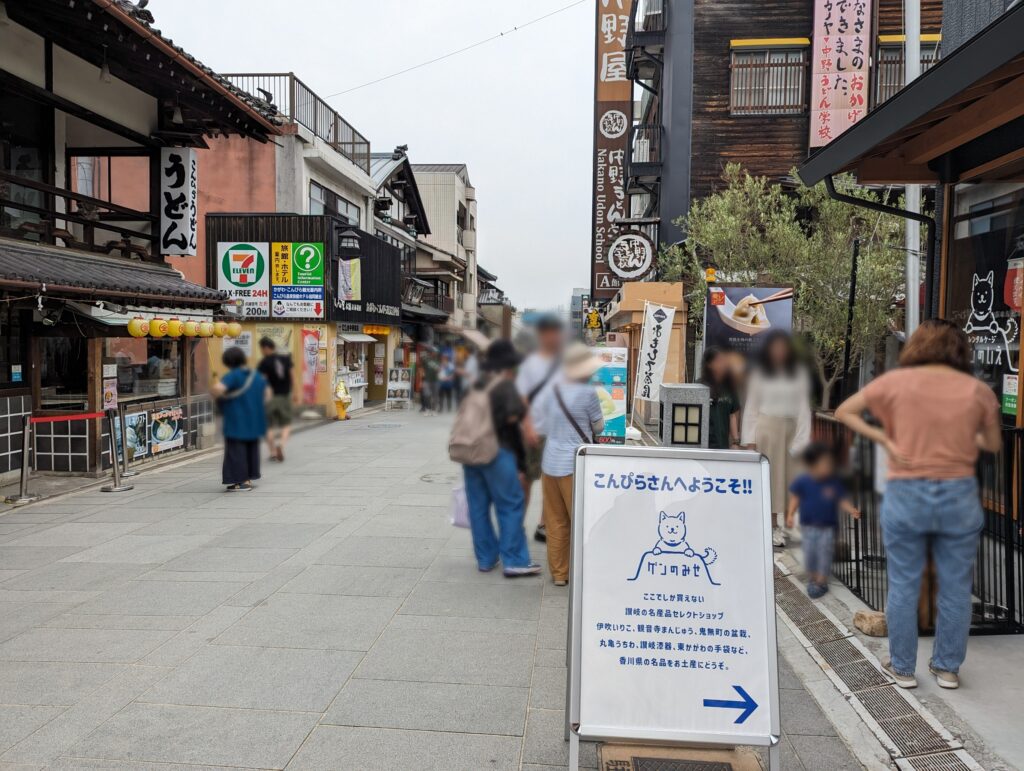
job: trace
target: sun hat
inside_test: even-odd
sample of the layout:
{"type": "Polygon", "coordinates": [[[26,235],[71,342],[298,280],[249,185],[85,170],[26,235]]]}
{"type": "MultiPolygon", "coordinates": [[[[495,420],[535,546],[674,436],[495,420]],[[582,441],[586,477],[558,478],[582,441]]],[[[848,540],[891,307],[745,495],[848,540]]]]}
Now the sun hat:
{"type": "Polygon", "coordinates": [[[563,356],[563,363],[565,375],[570,380],[582,381],[589,380],[591,376],[603,367],[605,362],[600,357],[593,353],[592,349],[580,342],[575,342],[568,347],[563,356]]]}
{"type": "Polygon", "coordinates": [[[523,358],[516,350],[511,341],[504,339],[500,339],[491,343],[487,349],[483,366],[487,371],[499,371],[516,368],[521,362],[523,358]]]}

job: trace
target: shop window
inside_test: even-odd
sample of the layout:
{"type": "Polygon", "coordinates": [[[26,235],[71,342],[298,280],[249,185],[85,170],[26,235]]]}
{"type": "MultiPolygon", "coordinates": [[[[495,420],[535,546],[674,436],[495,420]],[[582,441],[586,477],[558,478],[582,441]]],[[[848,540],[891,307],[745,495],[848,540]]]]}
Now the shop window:
{"type": "Polygon", "coordinates": [[[155,340],[143,338],[109,338],[104,341],[104,364],[116,366],[117,388],[119,403],[171,398],[181,395],[181,367],[180,342],[173,340],[155,340]]]}
{"type": "Polygon", "coordinates": [[[349,201],[323,186],[315,182],[310,182],[310,214],[315,215],[329,214],[337,217],[352,226],[359,227],[360,223],[360,210],[359,206],[349,201]]]}
{"type": "MultiPolygon", "coordinates": [[[[903,88],[905,78],[904,57],[904,43],[893,43],[879,45],[877,53],[876,82],[876,104],[880,104],[890,98],[903,88]]],[[[939,42],[935,41],[921,42],[921,70],[922,74],[933,66],[938,63],[940,56],[939,42]]]]}
{"type": "Polygon", "coordinates": [[[730,97],[730,112],[735,115],[753,114],[766,115],[802,114],[806,109],[806,78],[808,59],[808,48],[794,48],[745,49],[732,51],[730,97]]]}
{"type": "Polygon", "coordinates": [[[23,312],[13,309],[10,303],[5,303],[0,309],[0,388],[26,388],[30,386],[26,364],[27,358],[27,337],[24,323],[23,312]]]}
{"type": "Polygon", "coordinates": [[[40,391],[40,408],[45,410],[82,411],[86,410],[88,405],[88,340],[83,337],[40,337],[39,341],[40,391]]]}

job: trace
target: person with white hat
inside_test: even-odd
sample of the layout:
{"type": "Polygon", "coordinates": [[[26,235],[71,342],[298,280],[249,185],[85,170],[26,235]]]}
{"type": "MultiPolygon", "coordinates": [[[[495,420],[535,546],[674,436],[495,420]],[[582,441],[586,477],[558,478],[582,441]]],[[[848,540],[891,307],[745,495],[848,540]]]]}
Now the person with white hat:
{"type": "Polygon", "coordinates": [[[542,461],[543,520],[546,524],[548,563],[555,586],[567,586],[569,575],[570,519],[572,510],[573,478],[576,451],[581,445],[592,443],[604,427],[604,419],[596,388],[590,384],[591,377],[603,366],[603,361],[582,343],[574,343],[565,351],[560,381],[553,385],[544,416],[547,435],[542,461]]]}

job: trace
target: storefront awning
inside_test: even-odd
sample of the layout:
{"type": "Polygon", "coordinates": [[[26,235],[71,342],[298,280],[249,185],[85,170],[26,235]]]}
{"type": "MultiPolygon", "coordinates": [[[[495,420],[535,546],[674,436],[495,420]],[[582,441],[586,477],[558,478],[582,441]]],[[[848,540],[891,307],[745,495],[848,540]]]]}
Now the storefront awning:
{"type": "Polygon", "coordinates": [[[445,312],[426,305],[413,305],[406,303],[402,303],[402,313],[403,315],[421,319],[434,323],[441,323],[447,320],[450,315],[445,312]]]}
{"type": "Polygon", "coordinates": [[[369,335],[361,333],[343,332],[338,335],[345,343],[375,343],[379,341],[377,339],[369,335]]]}
{"type": "Polygon", "coordinates": [[[43,296],[71,300],[110,300],[122,305],[173,307],[221,307],[229,298],[219,291],[186,281],[179,272],[167,265],[118,258],[47,245],[8,239],[0,239],[0,289],[22,293],[38,293],[43,296]]]}
{"type": "Polygon", "coordinates": [[[861,184],[948,183],[986,178],[995,169],[1017,161],[1019,170],[1024,169],[1024,143],[1020,138],[1024,132],[1024,4],[1018,4],[826,146],[811,155],[798,170],[799,179],[812,186],[832,174],[853,171],[861,184]]]}

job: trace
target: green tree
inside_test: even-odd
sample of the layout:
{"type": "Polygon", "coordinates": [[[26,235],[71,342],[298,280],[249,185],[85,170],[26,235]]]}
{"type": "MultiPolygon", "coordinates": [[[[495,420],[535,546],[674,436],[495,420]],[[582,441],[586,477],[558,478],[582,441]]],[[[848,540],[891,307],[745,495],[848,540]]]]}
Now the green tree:
{"type": "MultiPolygon", "coordinates": [[[[724,172],[722,189],[693,203],[689,216],[677,222],[687,232],[686,246],[663,251],[662,274],[686,281],[701,301],[690,309],[691,317],[703,318],[704,266],[712,263],[718,270],[719,281],[764,281],[795,286],[794,326],[810,343],[816,374],[822,389],[821,408],[829,408],[834,387],[842,373],[853,241],[861,241],[850,360],[872,353],[885,336],[902,283],[904,220],[895,216],[880,214],[830,199],[822,185],[788,191],[762,177],[754,177],[733,163],[724,172]]],[[[849,177],[836,178],[836,188],[860,198],[878,201],[877,193],[855,186],[849,177]]]]}

